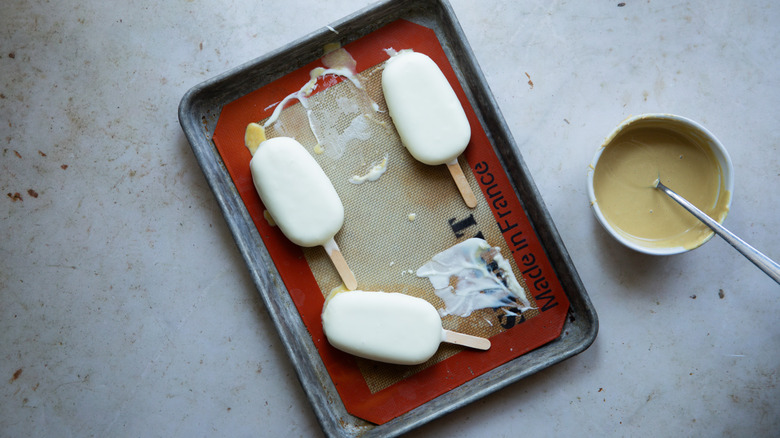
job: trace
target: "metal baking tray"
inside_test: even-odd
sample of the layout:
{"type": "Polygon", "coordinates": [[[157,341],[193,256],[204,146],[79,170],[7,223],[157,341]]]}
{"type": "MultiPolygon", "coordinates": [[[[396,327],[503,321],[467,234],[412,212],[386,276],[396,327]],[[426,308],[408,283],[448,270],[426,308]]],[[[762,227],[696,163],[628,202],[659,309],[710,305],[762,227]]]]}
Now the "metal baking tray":
{"type": "Polygon", "coordinates": [[[598,331],[598,319],[592,304],[501,114],[451,7],[445,0],[385,0],[363,9],[280,48],[193,87],[182,97],[178,113],[181,126],[213,192],[300,381],[325,434],[334,437],[364,437],[400,435],[565,359],[580,353],[591,345],[598,331]],[[382,425],[374,425],[351,415],[346,411],[307,331],[217,150],[212,137],[223,106],[321,57],[324,45],[332,41],[334,28],[342,44],[354,41],[398,19],[403,19],[428,27],[434,31],[532,223],[570,302],[569,313],[561,334],[557,339],[500,366],[382,425]]]}

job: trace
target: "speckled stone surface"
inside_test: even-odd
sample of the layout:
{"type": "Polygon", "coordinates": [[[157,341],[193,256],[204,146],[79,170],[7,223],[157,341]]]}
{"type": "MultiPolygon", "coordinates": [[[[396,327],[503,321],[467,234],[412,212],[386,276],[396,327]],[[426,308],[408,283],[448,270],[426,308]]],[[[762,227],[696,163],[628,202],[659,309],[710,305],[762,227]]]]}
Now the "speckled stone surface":
{"type": "MultiPolygon", "coordinates": [[[[133,2],[109,4],[89,0],[81,3],[6,1],[0,20],[0,357],[0,436],[316,436],[322,434],[176,118],[181,95],[197,83],[267,52],[370,4],[366,0],[223,2],[183,1],[144,5],[133,2]]],[[[780,112],[780,8],[773,2],[554,1],[452,0],[452,5],[518,145],[599,314],[600,330],[596,342],[585,352],[418,429],[410,436],[769,436],[779,431],[780,287],[718,238],[687,254],[663,258],[640,255],[622,247],[601,229],[589,209],[585,181],[587,166],[602,139],[626,116],[648,112],[672,112],[701,122],[725,144],[735,165],[735,196],[725,226],[772,257],[780,260],[780,112]]]]}

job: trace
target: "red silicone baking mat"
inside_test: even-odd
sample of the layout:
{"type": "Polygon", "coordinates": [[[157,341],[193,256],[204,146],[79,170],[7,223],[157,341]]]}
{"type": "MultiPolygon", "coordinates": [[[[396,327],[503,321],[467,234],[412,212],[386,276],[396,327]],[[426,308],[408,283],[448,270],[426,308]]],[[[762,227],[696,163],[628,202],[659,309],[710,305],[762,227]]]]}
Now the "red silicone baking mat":
{"type": "MultiPolygon", "coordinates": [[[[244,134],[247,124],[268,118],[277,104],[309,80],[309,72],[322,64],[315,61],[224,106],[213,135],[213,141],[275,265],[348,412],[376,424],[382,424],[407,412],[466,382],[551,341],[560,335],[567,316],[569,302],[523,207],[513,189],[506,172],[464,93],[435,33],[426,27],[399,19],[343,47],[356,60],[358,73],[375,68],[388,59],[387,49],[412,49],[430,56],[444,72],[464,107],[472,129],[472,138],[461,161],[468,178],[477,189],[480,205],[492,214],[492,221],[480,223],[464,204],[459,214],[445,218],[451,229],[452,241],[442,245],[442,249],[469,237],[494,234],[501,240],[488,243],[501,247],[503,256],[512,261],[514,271],[526,289],[526,295],[536,308],[521,315],[495,313],[491,349],[486,352],[452,349],[429,364],[411,369],[359,360],[330,346],[323,333],[320,316],[325,297],[330,287],[320,284],[313,271],[311,249],[303,249],[293,244],[264,217],[264,208],[254,188],[248,164],[251,156],[244,144],[244,134]]],[[[319,79],[315,95],[341,83],[341,78],[327,76],[319,79]]],[[[372,281],[363,269],[355,269],[361,286],[372,281]]],[[[341,245],[349,262],[361,267],[359,257],[350,260],[350,249],[341,245]]],[[[351,223],[347,220],[343,232],[347,234],[351,223]]],[[[425,170],[440,174],[440,169],[425,170]]],[[[436,253],[429,251],[428,258],[436,253]]]]}

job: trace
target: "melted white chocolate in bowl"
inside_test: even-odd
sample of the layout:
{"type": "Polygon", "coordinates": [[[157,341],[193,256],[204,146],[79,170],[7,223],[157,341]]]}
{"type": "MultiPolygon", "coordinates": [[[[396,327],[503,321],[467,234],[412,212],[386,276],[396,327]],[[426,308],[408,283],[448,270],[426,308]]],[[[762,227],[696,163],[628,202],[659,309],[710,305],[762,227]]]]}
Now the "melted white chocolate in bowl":
{"type": "Polygon", "coordinates": [[[719,222],[726,218],[731,198],[730,185],[721,161],[728,163],[724,150],[713,146],[713,142],[695,128],[674,119],[661,121],[650,119],[638,119],[617,132],[602,148],[593,169],[592,190],[594,209],[601,214],[601,221],[636,249],[652,253],[663,253],[665,249],[678,248],[680,252],[698,247],[712,237],[713,232],[666,195],[653,187],[657,178],[719,222]]]}

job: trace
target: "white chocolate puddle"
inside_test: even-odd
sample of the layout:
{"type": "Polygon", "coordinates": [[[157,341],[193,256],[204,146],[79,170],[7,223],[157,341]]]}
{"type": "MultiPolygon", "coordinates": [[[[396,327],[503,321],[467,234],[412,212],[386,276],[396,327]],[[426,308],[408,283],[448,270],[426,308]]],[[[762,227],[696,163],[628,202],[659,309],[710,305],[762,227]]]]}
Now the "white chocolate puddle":
{"type": "Polygon", "coordinates": [[[379,179],[387,170],[388,162],[388,155],[385,155],[382,159],[371,163],[371,167],[367,173],[361,176],[357,175],[352,176],[348,181],[353,184],[361,184],[368,181],[375,181],[379,179]]]}
{"type": "MultiPolygon", "coordinates": [[[[476,310],[480,309],[510,306],[523,312],[533,308],[525,295],[524,289],[517,281],[508,262],[500,254],[500,248],[491,246],[483,239],[471,238],[437,254],[427,263],[418,269],[416,273],[418,277],[427,277],[435,289],[435,294],[445,302],[445,308],[438,310],[442,316],[451,315],[466,317],[476,310]]],[[[505,310],[509,314],[516,314],[511,311],[505,310]]]]}
{"type": "MultiPolygon", "coordinates": [[[[265,130],[277,122],[288,103],[297,99],[305,110],[310,129],[317,143],[314,147],[315,154],[324,154],[334,159],[340,158],[351,141],[365,141],[370,138],[369,121],[371,115],[379,110],[379,105],[369,97],[356,73],[356,62],[348,52],[342,48],[326,47],[326,54],[320,59],[325,67],[317,67],[309,73],[310,79],[299,90],[288,95],[279,102],[266,108],[275,107],[271,116],[261,125],[257,123],[249,123],[245,135],[245,145],[253,155],[261,142],[266,139],[265,130]],[[353,96],[339,98],[337,102],[340,111],[321,110],[308,99],[318,87],[318,79],[326,75],[341,76],[349,80],[354,86],[353,96]],[[335,128],[338,124],[334,118],[346,116],[352,117],[345,131],[340,132],[335,128]]],[[[279,125],[282,135],[284,130],[279,125]]]]}

